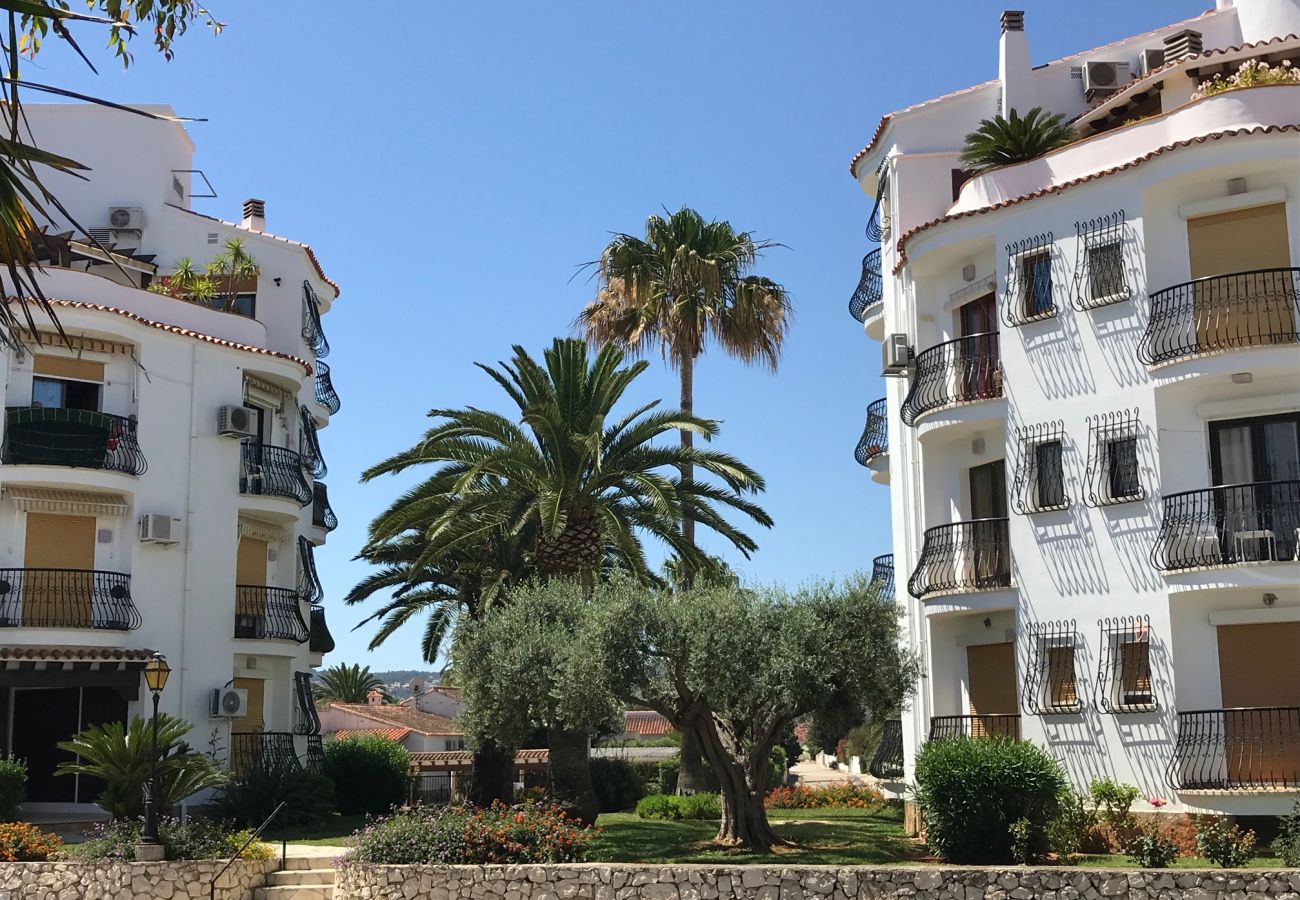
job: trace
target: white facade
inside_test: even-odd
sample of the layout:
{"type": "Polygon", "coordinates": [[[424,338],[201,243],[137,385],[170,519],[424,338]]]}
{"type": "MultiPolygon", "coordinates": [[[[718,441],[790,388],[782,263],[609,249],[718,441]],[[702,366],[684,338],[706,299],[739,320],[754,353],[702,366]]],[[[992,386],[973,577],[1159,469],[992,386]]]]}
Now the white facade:
{"type": "Polygon", "coordinates": [[[72,345],[64,345],[43,322],[41,346],[29,341],[26,352],[2,351],[5,380],[4,461],[0,468],[0,568],[6,568],[1,599],[0,696],[7,714],[3,748],[29,757],[33,803],[88,803],[94,787],[52,777],[54,742],[89,722],[148,714],[149,698],[137,671],[148,651],[164,653],[173,671],[161,697],[161,709],[192,722],[191,745],[245,766],[274,751],[308,757],[318,744],[319,725],[298,684],[330,647],[310,552],[336,523],[312,476],[314,454],[299,456],[308,432],[329,423],[333,397],[318,388],[315,332],[308,304],[327,314],[338,293],[307,246],[268,234],[263,213],[237,225],[198,214],[190,209],[194,146],[181,126],[92,105],[26,106],[37,145],[89,166],[88,181],[51,176],[47,183],[78,222],[114,249],[116,263],[88,264],[102,250],[62,242],[40,280],[72,345]],[[202,266],[236,237],[261,267],[255,283],[239,287],[246,315],[206,307],[143,289],[185,256],[202,266]],[[251,707],[243,717],[210,714],[213,691],[232,687],[247,691],[251,707]],[[256,434],[247,440],[218,433],[218,409],[244,406],[256,434]],[[142,539],[139,518],[156,514],[171,522],[168,542],[142,539]],[[127,208],[126,228],[108,232],[111,208],[127,208]],[[74,570],[45,575],[36,569],[74,570]]]}
{"type": "Polygon", "coordinates": [[[872,340],[898,341],[885,397],[858,454],[891,492],[895,594],[925,674],[902,717],[903,776],[909,782],[919,745],[951,733],[1013,732],[1054,752],[1080,788],[1108,775],[1170,802],[1166,810],[1272,814],[1291,808],[1300,782],[1300,364],[1300,86],[1266,86],[1192,99],[1196,83],[1251,59],[1300,61],[1300,1],[1238,0],[1187,21],[1032,69],[1020,20],[1004,15],[999,79],[886,116],[851,168],[864,193],[879,200],[880,282],[866,271],[854,311],[872,340]],[[1075,121],[1081,140],[1045,156],[962,181],[960,137],[1000,110],[1036,105],[1075,121]],[[1089,62],[1126,62],[1135,79],[1085,95],[1089,62]]]}

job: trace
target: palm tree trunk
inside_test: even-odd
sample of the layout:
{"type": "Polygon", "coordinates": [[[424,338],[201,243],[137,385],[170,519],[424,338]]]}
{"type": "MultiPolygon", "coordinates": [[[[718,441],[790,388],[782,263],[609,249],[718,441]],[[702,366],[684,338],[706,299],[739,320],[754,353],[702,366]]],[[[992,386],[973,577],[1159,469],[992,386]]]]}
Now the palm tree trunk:
{"type": "MultiPolygon", "coordinates": [[[[689,352],[684,354],[679,368],[680,384],[680,409],[684,414],[693,415],[694,370],[695,356],[689,352]]],[[[684,508],[681,526],[682,537],[688,545],[695,546],[695,522],[692,509],[684,508]]],[[[690,587],[694,579],[694,569],[691,561],[684,558],[681,562],[681,574],[683,586],[690,587]]],[[[688,449],[693,448],[693,432],[682,430],[680,434],[681,447],[688,449]]],[[[693,465],[688,462],[681,465],[681,476],[684,482],[693,480],[693,465]]]]}
{"type": "Polygon", "coordinates": [[[550,792],[552,801],[569,816],[589,825],[595,822],[599,809],[592,783],[589,762],[589,738],[585,732],[561,728],[549,728],[548,733],[550,792]]]}

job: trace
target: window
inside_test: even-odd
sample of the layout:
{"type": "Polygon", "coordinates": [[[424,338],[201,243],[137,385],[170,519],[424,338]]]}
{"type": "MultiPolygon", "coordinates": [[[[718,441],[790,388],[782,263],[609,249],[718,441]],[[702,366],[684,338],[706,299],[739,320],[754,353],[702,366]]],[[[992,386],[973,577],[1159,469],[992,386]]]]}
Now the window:
{"type": "Polygon", "coordinates": [[[1037,508],[1042,509],[1061,507],[1065,502],[1062,444],[1058,439],[1037,445],[1034,449],[1037,467],[1035,489],[1037,508]]]}
{"type": "Polygon", "coordinates": [[[1141,484],[1139,462],[1138,442],[1141,431],[1137,409],[1126,409],[1088,417],[1089,441],[1086,502],[1089,506],[1097,507],[1143,500],[1146,495],[1141,484]]]}
{"type": "Polygon", "coordinates": [[[1027,671],[1028,684],[1025,691],[1026,703],[1030,710],[1041,715],[1077,713],[1082,709],[1075,668],[1077,639],[1076,625],[1072,619],[1028,624],[1030,661],[1027,671]]]}
{"type": "Polygon", "coordinates": [[[1067,492],[1064,462],[1065,432],[1060,420],[1017,429],[1017,442],[1019,446],[1013,502],[1017,512],[1023,514],[1064,509],[1071,503],[1067,492]]]}
{"type": "Polygon", "coordinates": [[[32,406],[50,409],[75,409],[99,412],[101,385],[87,382],[58,379],[38,376],[33,378],[32,406]]]}
{"type": "Polygon", "coordinates": [[[1050,314],[1054,311],[1052,292],[1051,269],[1051,256],[1047,251],[1024,256],[1020,261],[1021,275],[1020,299],[1023,315],[1027,321],[1050,314]]]}
{"type": "Polygon", "coordinates": [[[1125,214],[1123,209],[1082,222],[1076,222],[1077,243],[1074,297],[1071,302],[1080,312],[1127,300],[1132,296],[1125,273],[1124,242],[1126,233],[1125,214]]]}
{"type": "Polygon", "coordinates": [[[1107,480],[1110,498],[1127,498],[1137,496],[1140,492],[1137,467],[1137,440],[1135,436],[1109,439],[1106,444],[1107,480]]]}
{"type": "Polygon", "coordinates": [[[1102,710],[1114,714],[1151,712],[1158,708],[1153,677],[1150,624],[1147,616],[1105,618],[1099,621],[1101,636],[1101,651],[1104,655],[1098,674],[1097,703],[1102,710]]]}
{"type": "Polygon", "coordinates": [[[1009,326],[1018,326],[1056,315],[1053,279],[1054,246],[1052,232],[1046,232],[1006,245],[1007,258],[1006,297],[1002,306],[1004,322],[1009,326]]]}
{"type": "Polygon", "coordinates": [[[1123,705],[1131,707],[1142,707],[1152,705],[1153,699],[1151,682],[1150,645],[1144,637],[1121,641],[1119,648],[1120,653],[1123,705]]]}

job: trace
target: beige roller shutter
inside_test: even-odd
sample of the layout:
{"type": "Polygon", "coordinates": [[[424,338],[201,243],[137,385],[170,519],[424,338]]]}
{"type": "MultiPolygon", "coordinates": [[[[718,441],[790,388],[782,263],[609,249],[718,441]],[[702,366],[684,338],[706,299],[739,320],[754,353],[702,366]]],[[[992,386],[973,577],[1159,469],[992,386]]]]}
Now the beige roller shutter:
{"type": "Polygon", "coordinates": [[[38,354],[33,357],[33,372],[38,375],[103,383],[105,368],[104,363],[81,359],[43,355],[38,354]]]}
{"type": "Polygon", "coordinates": [[[268,542],[253,538],[241,537],[238,542],[236,576],[236,583],[242,585],[265,585],[267,576],[268,542]]]}
{"type": "Polygon", "coordinates": [[[1300,621],[1262,624],[1226,625],[1217,627],[1222,703],[1224,708],[1281,706],[1300,706],[1300,621]]]}
{"type": "Polygon", "coordinates": [[[80,571],[26,572],[23,579],[23,625],[31,627],[89,627],[91,623],[93,569],[95,564],[96,517],[30,512],[26,516],[24,567],[30,570],[76,570],[80,571]]]}
{"type": "Polygon", "coordinates": [[[1288,236],[1284,202],[1189,219],[1187,224],[1191,274],[1194,279],[1224,274],[1290,266],[1288,236]]]}
{"type": "MultiPolygon", "coordinates": [[[[971,646],[967,648],[967,654],[970,715],[1016,714],[1018,709],[1015,675],[1014,645],[1009,642],[994,644],[971,646]]],[[[1004,724],[1001,719],[993,722],[976,722],[972,724],[972,736],[982,736],[1000,728],[1004,724]]]]}

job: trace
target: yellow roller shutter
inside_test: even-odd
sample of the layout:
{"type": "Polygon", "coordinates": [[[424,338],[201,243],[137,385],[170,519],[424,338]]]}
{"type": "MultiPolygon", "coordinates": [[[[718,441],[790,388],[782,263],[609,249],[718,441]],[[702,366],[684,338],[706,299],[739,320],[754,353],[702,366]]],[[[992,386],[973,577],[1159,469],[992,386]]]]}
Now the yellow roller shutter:
{"type": "Polygon", "coordinates": [[[1290,267],[1290,263],[1285,204],[1280,203],[1188,219],[1187,226],[1192,278],[1197,278],[1262,269],[1290,267]]]}
{"type": "Polygon", "coordinates": [[[33,370],[35,374],[61,378],[65,378],[103,383],[105,367],[102,362],[66,357],[35,355],[33,359],[33,370]]]}
{"type": "Polygon", "coordinates": [[[89,627],[91,623],[92,589],[95,558],[96,520],[93,516],[79,516],[29,512],[26,517],[26,529],[24,567],[29,570],[57,570],[25,572],[23,580],[23,624],[30,627],[89,627]]]}

